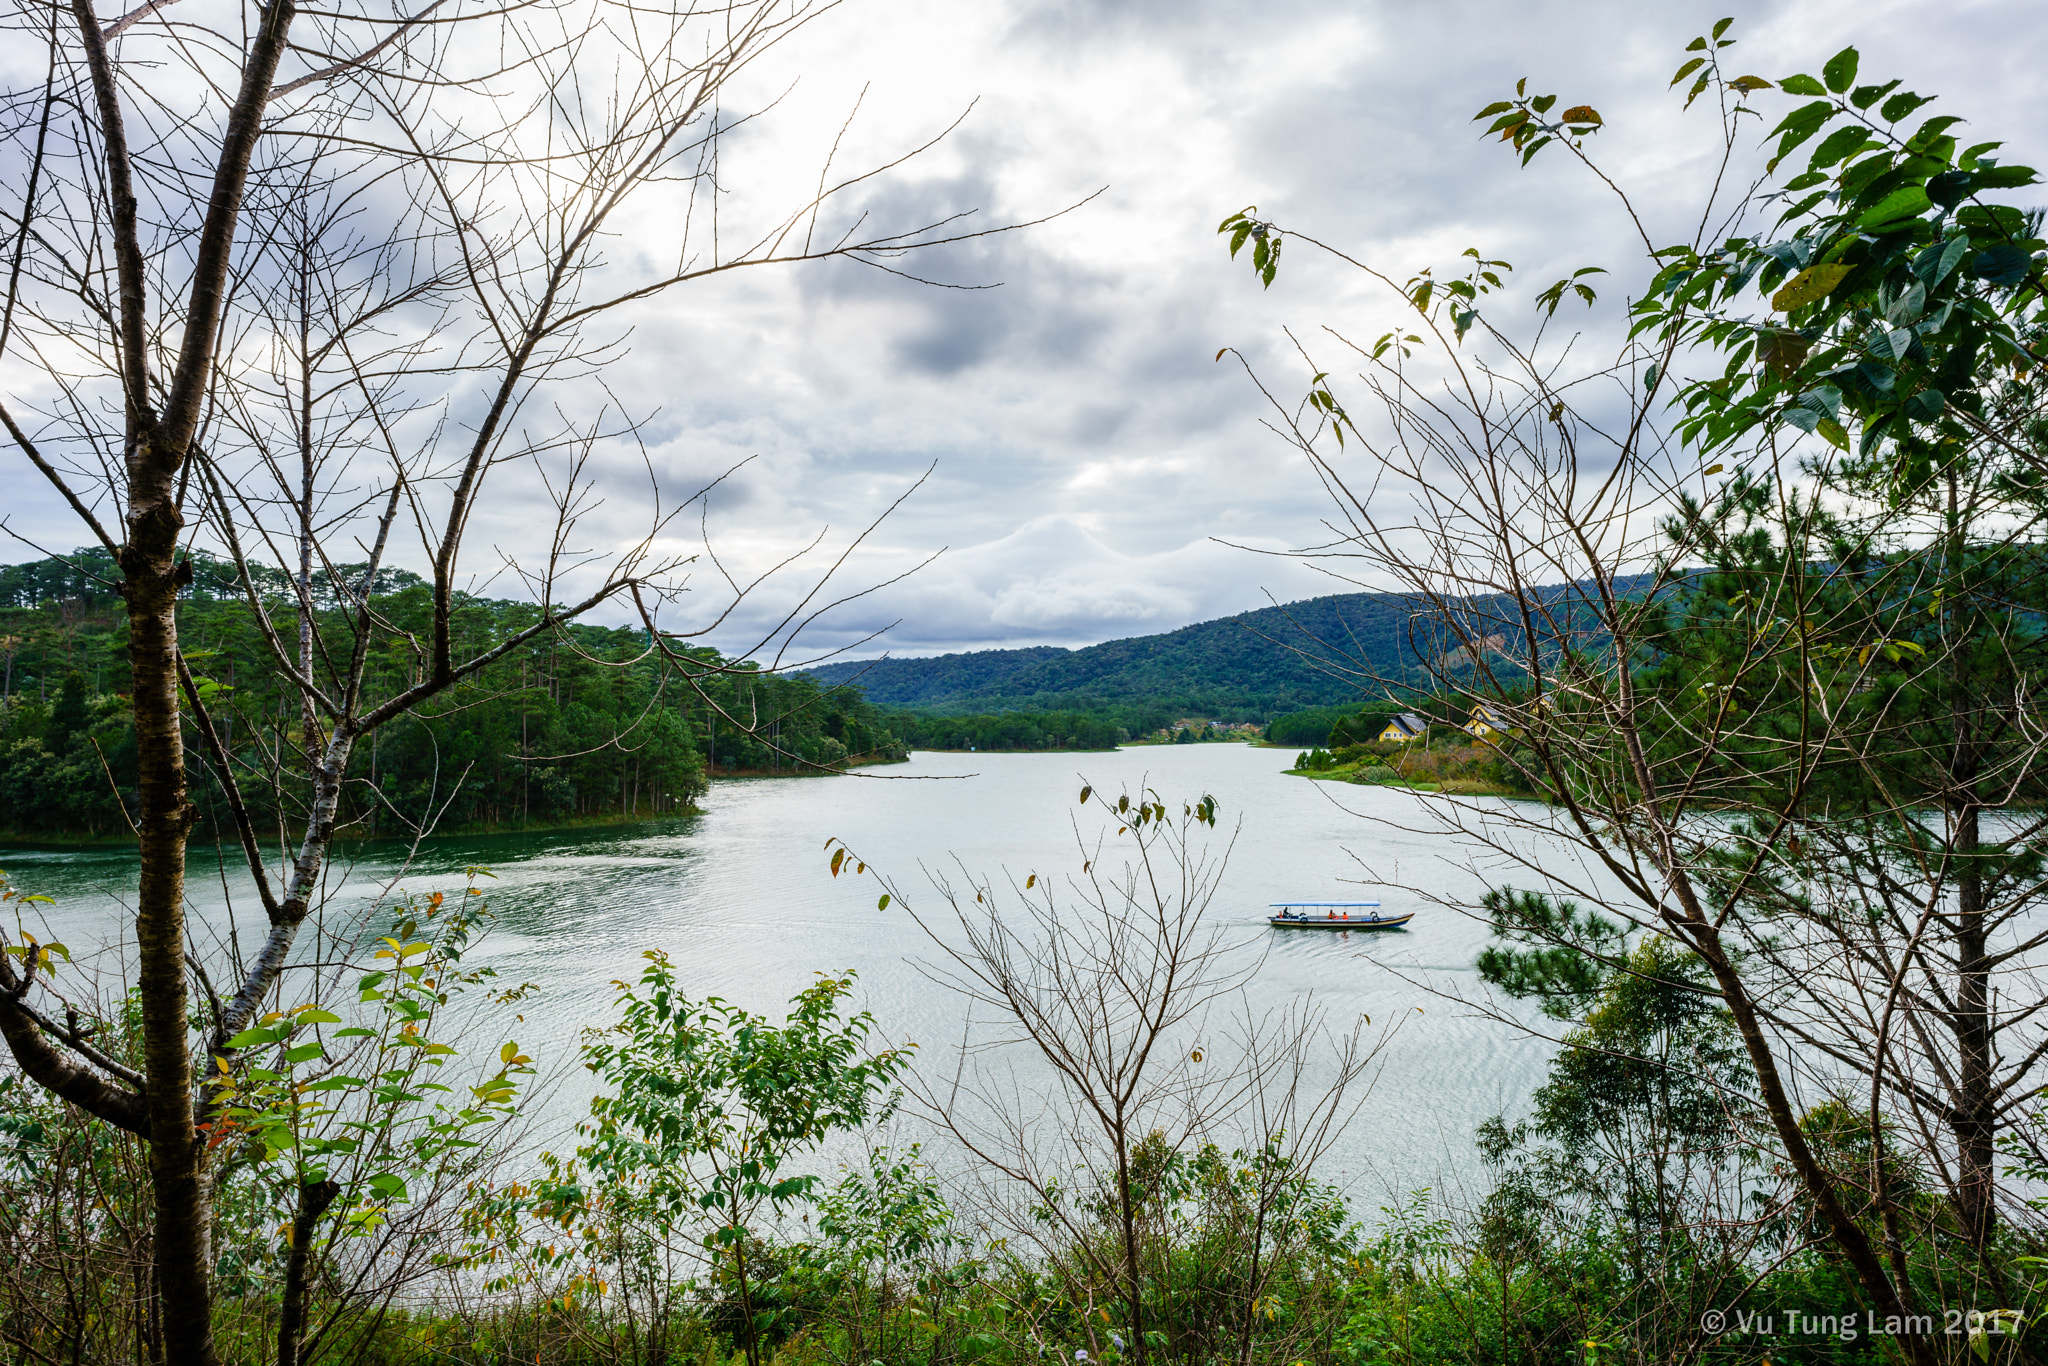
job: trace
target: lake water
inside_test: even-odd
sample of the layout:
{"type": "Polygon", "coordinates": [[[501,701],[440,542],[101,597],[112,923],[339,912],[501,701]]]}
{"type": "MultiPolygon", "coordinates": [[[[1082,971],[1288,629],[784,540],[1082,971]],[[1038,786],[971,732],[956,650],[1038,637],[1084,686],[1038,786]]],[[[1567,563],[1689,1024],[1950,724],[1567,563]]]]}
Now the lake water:
{"type": "MultiPolygon", "coordinates": [[[[1129,749],[1113,754],[995,755],[917,753],[910,762],[837,778],[717,782],[700,817],[585,832],[432,840],[403,875],[407,890],[459,890],[465,865],[486,864],[496,926],[483,947],[505,980],[538,982],[542,993],[520,1005],[519,1044],[543,1063],[569,1060],[581,1029],[610,1019],[611,980],[638,975],[643,949],[667,949],[689,989],[774,1014],[818,972],[852,968],[884,1038],[918,1040],[926,1068],[954,1062],[966,1017],[961,1000],[919,970],[931,946],[899,910],[877,912],[874,878],[829,875],[824,843],[836,836],[895,878],[923,909],[937,906],[919,864],[1054,878],[1079,869],[1072,822],[1095,831],[1101,808],[1075,805],[1083,781],[1111,794],[1146,782],[1174,809],[1209,792],[1220,804],[1216,846],[1237,833],[1210,915],[1258,966],[1247,997],[1257,1011],[1313,997],[1339,1024],[1369,1014],[1377,1027],[1399,1020],[1370,1095],[1322,1174],[1348,1185],[1362,1214],[1420,1185],[1472,1188],[1479,1175],[1472,1130],[1493,1113],[1523,1113],[1551,1047],[1449,1000],[1483,994],[1471,964],[1486,938],[1484,923],[1388,889],[1386,909],[1420,911],[1408,930],[1371,935],[1268,930],[1265,905],[1281,898],[1360,899],[1382,894],[1360,883],[1359,857],[1385,877],[1471,906],[1482,887],[1465,850],[1441,836],[1414,833],[1416,795],[1286,777],[1289,751],[1214,744],[1129,749]]],[[[0,849],[0,862],[19,889],[56,896],[49,927],[76,951],[121,940],[135,864],[129,852],[0,849]]],[[[231,863],[222,871],[212,848],[193,852],[195,935],[226,934],[231,899],[249,943],[259,923],[231,863]]],[[[357,847],[334,881],[331,915],[357,911],[396,875],[402,850],[357,847]]],[[[557,1101],[562,1126],[582,1103],[576,1072],[557,1101]]]]}

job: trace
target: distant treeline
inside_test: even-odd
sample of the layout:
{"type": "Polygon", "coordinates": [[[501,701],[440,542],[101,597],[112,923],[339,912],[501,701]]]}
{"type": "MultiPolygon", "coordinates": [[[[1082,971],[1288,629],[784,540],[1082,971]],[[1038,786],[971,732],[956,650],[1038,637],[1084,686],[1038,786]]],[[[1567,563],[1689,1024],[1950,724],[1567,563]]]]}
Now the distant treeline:
{"type": "Polygon", "coordinates": [[[1080,712],[1012,712],[973,716],[935,716],[893,711],[885,716],[890,729],[912,748],[938,750],[1013,751],[1110,750],[1132,737],[1130,730],[1112,718],[1080,712]]]}
{"type": "MultiPolygon", "coordinates": [[[[355,753],[346,819],[364,834],[396,834],[425,823],[440,828],[512,827],[609,816],[660,815],[685,811],[705,790],[709,772],[801,774],[905,756],[904,743],[856,689],[823,686],[812,678],[766,675],[698,649],[684,667],[649,655],[642,631],[577,625],[512,652],[405,721],[378,732],[355,753]]],[[[70,560],[0,567],[0,830],[16,834],[120,834],[135,800],[135,750],[129,714],[126,628],[113,587],[120,573],[103,552],[79,550],[70,560]]],[[[279,748],[304,744],[297,695],[284,686],[224,565],[202,558],[180,616],[180,635],[244,785],[266,818],[292,812],[300,794],[270,780],[279,748]]],[[[375,606],[391,630],[372,645],[371,693],[389,694],[409,680],[417,659],[405,633],[427,634],[430,592],[417,578],[401,571],[380,577],[375,606]]],[[[532,603],[462,597],[453,618],[459,649],[478,652],[536,619],[532,603]]],[[[188,736],[195,800],[216,834],[226,829],[220,798],[195,736],[188,736]]],[[[296,625],[296,598],[262,578],[269,617],[290,637],[296,625]]],[[[339,614],[322,625],[341,641],[348,631],[339,614]]]]}
{"type": "MultiPolygon", "coordinates": [[[[1021,751],[1050,750],[1107,750],[1136,739],[1165,737],[1184,744],[1220,737],[1220,733],[1182,726],[1164,717],[1167,708],[1152,707],[1050,712],[1013,711],[967,716],[934,715],[892,710],[883,714],[890,729],[912,748],[938,750],[1021,751]]],[[[1264,738],[1277,745],[1311,747],[1366,742],[1377,736],[1401,707],[1384,703],[1364,707],[1338,706],[1310,708],[1277,717],[1264,727],[1264,738]]],[[[1212,718],[1220,723],[1233,718],[1212,718]]]]}

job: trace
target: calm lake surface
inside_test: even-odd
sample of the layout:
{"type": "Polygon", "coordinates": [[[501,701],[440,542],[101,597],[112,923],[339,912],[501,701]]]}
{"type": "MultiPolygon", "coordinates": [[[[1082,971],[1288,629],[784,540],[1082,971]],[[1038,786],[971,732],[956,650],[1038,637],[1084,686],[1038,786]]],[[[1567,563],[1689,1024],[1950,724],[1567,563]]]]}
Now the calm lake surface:
{"type": "MultiPolygon", "coordinates": [[[[1236,842],[1209,914],[1259,967],[1247,993],[1255,1011],[1288,1005],[1310,995],[1339,1025],[1369,1014],[1377,1027],[1399,1020],[1369,1098],[1322,1174],[1347,1186],[1361,1214],[1419,1186],[1472,1190],[1479,1177],[1472,1130],[1494,1113],[1523,1114],[1551,1048],[1440,994],[1485,995],[1471,966],[1487,935],[1482,922],[1361,881],[1360,858],[1384,878],[1472,905],[1483,887],[1464,850],[1444,837],[1400,830],[1371,816],[1418,827],[1415,795],[1286,777],[1291,751],[1215,744],[1128,749],[1114,754],[994,755],[917,753],[909,763],[836,778],[718,782],[699,817],[586,832],[432,840],[400,881],[408,891],[459,890],[465,865],[485,864],[495,924],[481,953],[509,983],[539,983],[515,1032],[522,1047],[545,1065],[571,1059],[580,1030],[611,1019],[612,979],[637,976],[643,949],[667,949],[689,989],[774,1014],[818,972],[852,968],[884,1038],[920,1042],[924,1067],[952,1066],[968,1020],[963,1001],[920,971],[931,945],[900,911],[877,912],[873,877],[830,877],[823,845],[834,836],[892,875],[923,911],[942,910],[919,866],[1056,878],[1079,869],[1073,821],[1096,833],[1101,810],[1075,805],[1083,781],[1111,794],[1146,783],[1174,808],[1209,792],[1219,800],[1217,852],[1236,827],[1236,842]],[[1266,903],[1283,898],[1366,899],[1377,895],[1390,911],[1419,910],[1408,930],[1370,935],[1271,930],[1263,924],[1266,903]]],[[[86,960],[114,972],[135,876],[130,852],[0,849],[0,862],[19,889],[52,895],[48,928],[86,960]]],[[[246,882],[210,848],[194,850],[191,884],[198,938],[226,934],[238,915],[244,944],[261,932],[246,882]]],[[[404,850],[384,845],[353,848],[333,881],[330,915],[357,914],[399,874],[404,850]]],[[[555,1102],[563,1129],[582,1108],[581,1072],[572,1074],[555,1102]]]]}

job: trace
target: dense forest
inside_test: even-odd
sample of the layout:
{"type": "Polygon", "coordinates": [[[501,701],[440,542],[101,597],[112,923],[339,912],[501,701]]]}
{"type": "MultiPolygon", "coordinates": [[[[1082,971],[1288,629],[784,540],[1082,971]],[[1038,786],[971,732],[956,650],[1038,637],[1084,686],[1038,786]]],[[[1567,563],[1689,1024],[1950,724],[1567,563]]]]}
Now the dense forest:
{"type": "MultiPolygon", "coordinates": [[[[781,677],[698,650],[702,671],[688,675],[649,656],[642,631],[579,624],[504,657],[483,675],[356,756],[353,828],[364,834],[522,826],[684,811],[703,792],[707,774],[809,774],[857,763],[903,759],[909,747],[987,752],[1102,750],[1171,727],[1190,711],[1170,695],[1098,697],[1086,708],[1047,710],[1031,702],[968,715],[946,700],[881,708],[864,695],[917,667],[932,671],[928,697],[962,695],[1008,667],[1044,665],[1071,652],[1039,649],[824,668],[781,677]]],[[[0,829],[10,834],[111,836],[125,831],[136,767],[115,567],[103,551],[84,547],[71,555],[0,567],[0,829]]],[[[260,643],[228,567],[200,553],[180,621],[200,685],[223,706],[222,730],[249,775],[274,773],[276,745],[294,744],[302,719],[260,643]]],[[[1229,693],[1241,702],[1194,714],[1265,722],[1275,743],[1306,747],[1330,742],[1333,725],[1374,733],[1394,708],[1337,704],[1288,711],[1290,693],[1251,682],[1229,693]]],[[[1228,620],[1094,648],[1106,657],[1149,661],[1121,675],[1120,689],[1203,656],[1200,642],[1255,642],[1251,654],[1275,667],[1303,659],[1228,620]]],[[[403,569],[380,572],[376,606],[394,633],[382,662],[387,687],[407,675],[405,633],[422,629],[428,591],[403,569]]],[[[471,597],[457,613],[465,641],[483,647],[534,619],[531,604],[471,597]]],[[[289,634],[295,617],[288,578],[256,567],[270,617],[289,634]]],[[[1285,608],[1327,615],[1368,600],[1360,595],[1285,608]]],[[[1185,702],[1228,672],[1212,661],[1207,683],[1183,688],[1185,702]]],[[[323,574],[314,575],[315,601],[334,601],[323,574]]],[[[221,819],[202,783],[202,821],[221,819]]]]}
{"type": "Polygon", "coordinates": [[[1135,735],[1177,716],[1200,715],[1220,720],[1259,722],[1309,706],[1340,704],[1364,697],[1372,676],[1405,677],[1415,672],[1417,607],[1399,594],[1353,594],[1319,598],[1191,625],[1172,632],[1112,641],[1076,650],[1046,647],[825,665],[813,672],[824,682],[857,684],[880,706],[934,713],[974,714],[1014,710],[1106,713],[1117,708],[1151,710],[1165,719],[1129,727],[1135,735]]]}
{"type": "MultiPolygon", "coordinates": [[[[674,814],[704,794],[707,774],[808,774],[905,757],[903,742],[856,690],[771,674],[699,649],[684,667],[649,654],[643,632],[578,624],[512,652],[356,753],[344,822],[365,835],[674,814]]],[[[72,556],[0,568],[0,828],[16,836],[125,833],[135,795],[135,742],[126,702],[125,633],[113,587],[120,575],[103,551],[82,548],[72,556]]],[[[281,747],[303,745],[302,719],[224,566],[200,556],[179,621],[198,686],[215,702],[224,740],[256,800],[292,806],[292,784],[273,780],[281,747]]],[[[410,639],[424,633],[429,592],[409,573],[386,570],[373,601],[390,632],[377,642],[371,687],[393,688],[417,665],[410,639]]],[[[455,616],[465,646],[485,647],[536,618],[531,603],[465,597],[455,616]]],[[[293,600],[282,582],[264,610],[289,634],[294,617],[293,600]]],[[[216,787],[200,782],[201,834],[221,820],[216,787]]]]}
{"type": "MultiPolygon", "coordinates": [[[[1480,595],[1454,605],[1460,621],[1490,623],[1476,644],[1435,606],[1403,593],[1358,593],[1305,600],[1190,625],[1169,633],[1115,640],[1075,650],[1045,647],[827,664],[811,672],[824,683],[858,685],[877,705],[939,715],[1071,711],[1111,719],[1137,736],[1184,715],[1263,724],[1279,716],[1322,707],[1334,718],[1365,705],[1390,711],[1389,690],[1405,694],[1443,673],[1471,673],[1477,668],[1476,649],[1496,671],[1521,654],[1514,600],[1503,595],[1480,595]]],[[[1597,639],[1598,623],[1574,605],[1582,585],[1560,584],[1528,590],[1528,599],[1546,610],[1546,650],[1561,648],[1564,636],[1590,631],[1597,639]]],[[[1647,591],[1647,578],[1628,574],[1608,586],[1622,596],[1647,591]]]]}
{"type": "Polygon", "coordinates": [[[1132,737],[1132,730],[1113,715],[1073,712],[1011,712],[962,716],[925,714],[907,711],[886,711],[883,718],[891,732],[912,748],[938,750],[970,750],[987,752],[1061,750],[1111,750],[1132,737]]]}

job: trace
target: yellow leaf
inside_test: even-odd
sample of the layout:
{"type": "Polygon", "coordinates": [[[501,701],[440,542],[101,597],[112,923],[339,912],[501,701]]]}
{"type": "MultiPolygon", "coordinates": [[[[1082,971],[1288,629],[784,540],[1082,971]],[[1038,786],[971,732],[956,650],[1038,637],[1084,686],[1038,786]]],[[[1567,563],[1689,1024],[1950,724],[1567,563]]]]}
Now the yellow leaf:
{"type": "Polygon", "coordinates": [[[1772,296],[1773,310],[1786,311],[1816,302],[1832,293],[1852,271],[1852,266],[1829,264],[1809,267],[1791,279],[1772,296]]]}

